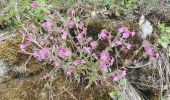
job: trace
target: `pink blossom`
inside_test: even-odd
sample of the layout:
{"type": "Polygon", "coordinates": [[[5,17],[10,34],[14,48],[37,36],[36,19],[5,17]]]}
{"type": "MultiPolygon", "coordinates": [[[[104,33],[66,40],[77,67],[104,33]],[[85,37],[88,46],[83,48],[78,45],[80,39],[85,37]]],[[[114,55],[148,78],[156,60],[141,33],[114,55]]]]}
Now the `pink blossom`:
{"type": "Polygon", "coordinates": [[[116,70],[113,74],[112,72],[111,76],[115,82],[116,81],[117,81],[124,77],[126,74],[126,70],[121,70],[120,69],[116,70]]]}
{"type": "Polygon", "coordinates": [[[68,69],[66,73],[68,75],[66,76],[71,76],[71,75],[73,71],[72,69],[68,69]]]}
{"type": "Polygon", "coordinates": [[[109,34],[109,32],[105,29],[103,29],[98,36],[99,39],[106,39],[107,38],[107,34],[109,34]]]}
{"type": "Polygon", "coordinates": [[[72,16],[75,16],[76,11],[74,10],[76,9],[71,8],[68,10],[68,14],[72,16]]]}
{"type": "Polygon", "coordinates": [[[125,38],[125,39],[129,38],[130,34],[130,32],[127,32],[123,33],[123,38],[125,38]]]}
{"type": "Polygon", "coordinates": [[[71,50],[67,49],[65,51],[65,57],[70,57],[72,54],[71,50]]]}
{"type": "Polygon", "coordinates": [[[25,51],[26,45],[24,44],[20,44],[19,46],[22,51],[25,51]]]}
{"type": "Polygon", "coordinates": [[[108,66],[104,64],[105,65],[101,65],[100,68],[100,70],[103,72],[107,72],[108,70],[108,66]]]}
{"type": "Polygon", "coordinates": [[[43,45],[47,44],[47,40],[43,39],[40,39],[39,42],[41,46],[45,46],[43,45]]]}
{"type": "Polygon", "coordinates": [[[97,57],[96,53],[92,53],[92,56],[96,59],[98,59],[98,55],[97,57]]]}
{"type": "Polygon", "coordinates": [[[145,50],[146,55],[148,55],[150,59],[154,58],[155,55],[152,47],[151,46],[146,44],[144,47],[144,52],[145,50]]]}
{"type": "Polygon", "coordinates": [[[84,28],[84,24],[83,21],[80,21],[77,25],[76,23],[76,27],[82,30],[84,28]]]}
{"type": "Polygon", "coordinates": [[[107,36],[107,39],[110,41],[113,37],[111,34],[111,32],[109,32],[107,36]]]}
{"type": "Polygon", "coordinates": [[[37,8],[37,6],[38,6],[36,2],[33,2],[32,1],[31,6],[33,9],[37,8]]]}
{"type": "Polygon", "coordinates": [[[110,60],[109,53],[104,51],[100,54],[100,60],[105,61],[109,61],[110,60]]]}
{"type": "Polygon", "coordinates": [[[55,61],[54,64],[55,67],[60,67],[61,63],[59,61],[55,61]]]}
{"type": "Polygon", "coordinates": [[[90,45],[93,49],[94,48],[97,46],[97,41],[92,41],[91,43],[90,41],[90,45]]]}
{"type": "Polygon", "coordinates": [[[60,49],[59,51],[58,49],[57,55],[62,58],[66,57],[65,56],[65,54],[64,50],[60,49]]]}
{"type": "Polygon", "coordinates": [[[67,24],[68,29],[73,29],[75,27],[75,23],[72,21],[67,24]]]}
{"type": "Polygon", "coordinates": [[[60,13],[56,11],[53,13],[53,15],[55,18],[61,15],[60,14],[60,13]]]}
{"type": "Polygon", "coordinates": [[[86,60],[83,60],[79,63],[84,64],[86,63],[86,60]]]}
{"type": "Polygon", "coordinates": [[[117,40],[116,42],[115,40],[115,44],[118,46],[122,45],[123,44],[121,40],[117,40]]]}
{"type": "Polygon", "coordinates": [[[73,66],[76,66],[80,63],[79,62],[78,60],[74,60],[72,63],[73,66]]]}
{"type": "Polygon", "coordinates": [[[118,31],[120,33],[126,32],[126,30],[127,28],[123,26],[119,28],[118,31]]]}
{"type": "Polygon", "coordinates": [[[51,30],[54,26],[54,23],[50,20],[48,20],[42,24],[42,27],[47,30],[51,30]]]}
{"type": "Polygon", "coordinates": [[[131,49],[132,45],[130,44],[126,44],[126,47],[128,50],[131,49]]]}
{"type": "Polygon", "coordinates": [[[34,40],[32,36],[30,35],[32,34],[28,34],[27,36],[27,40],[30,42],[33,42],[34,40]]]}
{"type": "Polygon", "coordinates": [[[114,61],[114,59],[112,58],[109,63],[108,65],[109,67],[113,65],[114,61]]]}
{"type": "Polygon", "coordinates": [[[136,33],[133,31],[129,33],[132,35],[130,36],[134,37],[136,33]]]}
{"type": "Polygon", "coordinates": [[[98,38],[101,39],[107,39],[109,40],[114,37],[110,34],[112,33],[110,32],[105,29],[103,29],[100,33],[99,35],[98,33],[98,38]]]}
{"type": "Polygon", "coordinates": [[[58,50],[57,55],[62,58],[66,57],[70,57],[72,54],[71,50],[62,48],[58,50]]]}
{"type": "Polygon", "coordinates": [[[35,51],[33,52],[33,56],[39,60],[41,61],[44,60],[51,60],[51,56],[50,53],[49,48],[42,48],[41,50],[35,51]]]}
{"type": "Polygon", "coordinates": [[[90,52],[91,48],[92,47],[88,47],[84,46],[83,49],[84,52],[90,52]]]}
{"type": "Polygon", "coordinates": [[[35,33],[37,32],[35,28],[33,28],[32,31],[32,33],[36,34],[35,33]]]}
{"type": "Polygon", "coordinates": [[[62,39],[65,40],[67,39],[68,33],[65,31],[64,30],[61,36],[62,39]]]}
{"type": "Polygon", "coordinates": [[[83,34],[79,33],[76,37],[78,41],[82,41],[84,38],[83,34]]]}

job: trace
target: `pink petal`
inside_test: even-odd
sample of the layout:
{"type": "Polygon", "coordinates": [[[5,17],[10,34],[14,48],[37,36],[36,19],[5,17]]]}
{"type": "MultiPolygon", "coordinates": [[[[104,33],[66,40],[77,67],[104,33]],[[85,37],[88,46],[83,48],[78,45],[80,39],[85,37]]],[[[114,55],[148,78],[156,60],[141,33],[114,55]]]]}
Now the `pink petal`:
{"type": "Polygon", "coordinates": [[[37,8],[37,3],[36,2],[32,2],[31,5],[31,6],[33,9],[37,8]]]}

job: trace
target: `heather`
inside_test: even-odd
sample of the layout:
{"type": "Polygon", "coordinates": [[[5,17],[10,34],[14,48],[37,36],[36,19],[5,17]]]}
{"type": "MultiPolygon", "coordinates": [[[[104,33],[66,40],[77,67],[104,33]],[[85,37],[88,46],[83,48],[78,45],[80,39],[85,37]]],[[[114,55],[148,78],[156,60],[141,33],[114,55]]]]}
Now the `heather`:
{"type": "Polygon", "coordinates": [[[161,100],[165,99],[168,94],[169,78],[169,59],[170,55],[169,40],[170,27],[169,23],[170,19],[168,16],[169,12],[169,1],[165,1],[167,11],[165,15],[161,9],[162,5],[161,1],[157,0],[146,1],[142,0],[110,0],[106,1],[102,0],[36,0],[12,0],[10,1],[0,1],[1,12],[0,23],[0,28],[2,31],[0,42],[0,56],[2,71],[0,71],[2,85],[0,85],[3,89],[0,89],[1,94],[9,92],[1,98],[4,99],[11,99],[10,97],[23,100],[30,98],[34,99],[53,100],[73,100],[128,100],[161,100]],[[15,84],[18,82],[22,84],[19,85],[15,84]],[[25,87],[23,88],[14,88],[15,87],[25,87]]]}

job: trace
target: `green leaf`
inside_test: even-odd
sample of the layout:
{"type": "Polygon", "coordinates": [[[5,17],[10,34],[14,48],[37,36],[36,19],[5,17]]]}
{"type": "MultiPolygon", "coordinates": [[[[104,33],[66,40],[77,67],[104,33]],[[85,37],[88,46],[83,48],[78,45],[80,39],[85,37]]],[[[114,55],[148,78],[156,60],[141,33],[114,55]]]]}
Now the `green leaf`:
{"type": "Polygon", "coordinates": [[[166,27],[165,31],[168,33],[170,33],[170,27],[166,27]]]}
{"type": "Polygon", "coordinates": [[[121,5],[125,5],[125,0],[121,0],[120,3],[121,5]]]}
{"type": "Polygon", "coordinates": [[[165,48],[167,48],[168,44],[167,42],[161,42],[161,45],[165,48]]]}
{"type": "Polygon", "coordinates": [[[119,11],[116,11],[115,14],[116,16],[120,16],[120,15],[119,11]]]}
{"type": "Polygon", "coordinates": [[[111,98],[115,98],[116,94],[115,92],[110,92],[109,94],[111,98]]]}

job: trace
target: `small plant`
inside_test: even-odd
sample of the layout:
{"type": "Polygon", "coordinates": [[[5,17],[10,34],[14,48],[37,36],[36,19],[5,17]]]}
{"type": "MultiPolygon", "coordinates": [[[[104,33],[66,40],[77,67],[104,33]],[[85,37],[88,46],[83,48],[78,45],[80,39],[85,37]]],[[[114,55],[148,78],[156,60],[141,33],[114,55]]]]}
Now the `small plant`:
{"type": "Polygon", "coordinates": [[[118,85],[119,89],[115,90],[114,91],[109,93],[109,94],[112,99],[113,100],[125,100],[126,99],[125,95],[126,95],[125,91],[127,87],[127,79],[125,78],[121,78],[123,79],[120,79],[118,83],[119,83],[119,87],[118,85]]]}
{"type": "Polygon", "coordinates": [[[165,23],[160,24],[162,23],[158,23],[158,26],[162,33],[160,36],[159,40],[158,41],[162,47],[168,50],[169,55],[170,57],[170,46],[169,48],[170,40],[170,26],[166,26],[165,23]]]}
{"type": "MultiPolygon", "coordinates": [[[[136,35],[134,31],[129,31],[126,27],[122,26],[118,31],[117,35],[113,36],[111,31],[104,29],[98,34],[98,39],[94,39],[88,36],[86,31],[87,29],[85,26],[83,21],[77,19],[75,9],[68,9],[68,17],[62,17],[59,12],[55,12],[55,14],[51,14],[51,19],[47,18],[40,26],[30,24],[35,27],[28,30],[25,29],[25,32],[22,32],[22,37],[23,39],[20,45],[21,51],[24,53],[32,55],[40,61],[44,61],[53,65],[55,71],[54,75],[58,70],[63,70],[68,77],[72,76],[79,82],[82,77],[85,77],[85,79],[89,80],[89,84],[96,83],[100,80],[104,80],[111,77],[115,81],[117,81],[126,75],[126,70],[120,69],[116,69],[114,66],[115,60],[114,56],[111,56],[111,52],[113,52],[113,49],[117,49],[120,52],[125,52],[129,51],[132,47],[132,45],[126,41],[128,38],[132,38],[136,35]],[[109,43],[105,49],[101,50],[97,49],[100,48],[99,43],[103,41],[107,41],[109,43]],[[53,19],[57,19],[61,23],[57,24],[53,19]],[[31,53],[30,48],[32,51],[31,53]]],[[[30,4],[34,9],[38,9],[36,3],[34,2],[30,4]]]]}

